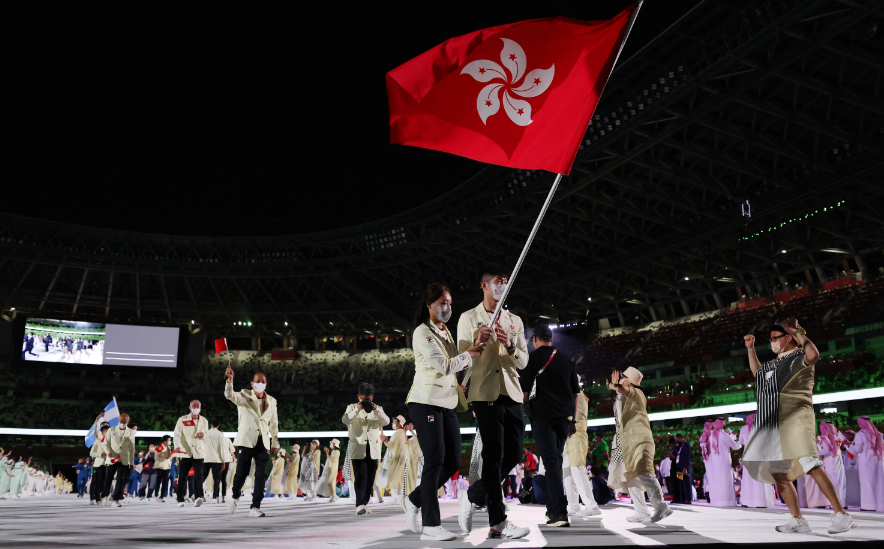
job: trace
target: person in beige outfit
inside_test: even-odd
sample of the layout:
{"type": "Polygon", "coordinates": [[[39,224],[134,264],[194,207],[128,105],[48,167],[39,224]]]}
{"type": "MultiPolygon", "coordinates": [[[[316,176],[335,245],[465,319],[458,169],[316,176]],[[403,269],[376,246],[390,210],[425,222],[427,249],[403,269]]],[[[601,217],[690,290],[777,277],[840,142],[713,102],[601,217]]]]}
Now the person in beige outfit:
{"type": "Polygon", "coordinates": [[[610,388],[620,394],[622,398],[621,434],[622,456],[626,470],[626,482],[637,479],[646,491],[654,510],[649,521],[655,523],[673,514],[663,499],[662,489],[656,477],[654,463],[655,445],[648,417],[646,399],[640,384],[644,375],[633,367],[629,367],[622,373],[618,371],[612,372],[610,388]]]}
{"type": "Polygon", "coordinates": [[[279,423],[276,399],[266,393],[267,379],[263,373],[255,373],[251,382],[251,389],[244,389],[238,392],[233,390],[234,371],[229,365],[226,371],[227,378],[224,390],[225,397],[237,406],[239,422],[234,444],[237,448],[237,469],[232,488],[232,499],[228,506],[228,512],[232,514],[237,510],[242,489],[250,472],[253,460],[255,465],[254,487],[249,517],[256,518],[265,516],[260,507],[264,494],[263,488],[266,478],[266,465],[272,455],[276,454],[279,447],[278,434],[279,423]]]}
{"type": "MultiPolygon", "coordinates": [[[[208,420],[200,415],[201,405],[197,399],[190,402],[190,412],[178,419],[173,435],[176,451],[174,456],[179,458],[179,474],[181,478],[186,478],[192,468],[194,472],[193,487],[195,499],[194,506],[199,507],[205,502],[203,488],[203,462],[205,457],[207,436],[209,429],[208,420]]],[[[185,503],[186,482],[179,481],[177,491],[178,507],[184,507],[185,503]]]]}
{"type": "Polygon", "coordinates": [[[285,465],[286,459],[284,450],[280,449],[277,454],[277,458],[274,462],[270,475],[270,488],[269,493],[281,497],[283,493],[282,482],[283,474],[285,470],[285,465]]]}
{"type": "MultiPolygon", "coordinates": [[[[127,427],[130,419],[128,414],[122,413],[119,417],[118,425],[109,429],[105,439],[105,448],[110,464],[106,474],[104,496],[109,497],[111,484],[116,479],[116,484],[111,498],[114,507],[122,507],[123,491],[128,483],[131,472],[134,468],[135,436],[135,431],[127,427]]],[[[109,501],[106,505],[110,505],[109,501]]]]}
{"type": "Polygon", "coordinates": [[[301,456],[300,455],[300,447],[297,443],[292,446],[291,454],[288,458],[288,463],[286,471],[286,476],[284,494],[291,496],[294,501],[297,497],[299,470],[301,456]]]}
{"type": "Polygon", "coordinates": [[[472,359],[472,366],[468,369],[469,385],[467,401],[472,403],[483,442],[482,458],[483,466],[481,481],[468,489],[468,502],[472,505],[487,505],[491,539],[517,539],[528,535],[530,529],[516,526],[508,521],[500,484],[520,461],[523,450],[525,423],[522,405],[523,397],[518,373],[527,366],[529,357],[522,319],[503,308],[495,325],[491,326],[491,318],[506,289],[509,272],[498,265],[487,265],[480,271],[479,282],[484,298],[478,306],[463,313],[459,318],[457,329],[458,351],[463,352],[481,343],[485,348],[480,357],[472,359]]]}
{"type": "Polygon", "coordinates": [[[406,453],[406,445],[408,441],[404,427],[405,421],[404,417],[400,415],[392,419],[392,425],[395,433],[390,437],[383,437],[384,444],[387,448],[387,453],[385,457],[385,461],[387,470],[387,485],[383,488],[390,489],[394,504],[398,504],[401,502],[406,453]]]}
{"type": "Polygon", "coordinates": [[[349,443],[351,464],[355,478],[356,515],[370,514],[368,506],[379,461],[381,457],[381,440],[382,428],[390,423],[389,417],[384,413],[383,408],[373,403],[374,387],[369,383],[361,383],[357,391],[358,402],[348,406],[342,418],[342,422],[349,427],[349,443]]]}
{"type": "Polygon", "coordinates": [[[205,438],[205,453],[203,467],[203,478],[207,480],[211,477],[211,481],[212,499],[214,503],[220,503],[220,486],[224,478],[224,470],[226,469],[225,456],[227,452],[227,442],[228,440],[220,430],[221,420],[216,418],[211,423],[212,427],[208,431],[205,438]]]}

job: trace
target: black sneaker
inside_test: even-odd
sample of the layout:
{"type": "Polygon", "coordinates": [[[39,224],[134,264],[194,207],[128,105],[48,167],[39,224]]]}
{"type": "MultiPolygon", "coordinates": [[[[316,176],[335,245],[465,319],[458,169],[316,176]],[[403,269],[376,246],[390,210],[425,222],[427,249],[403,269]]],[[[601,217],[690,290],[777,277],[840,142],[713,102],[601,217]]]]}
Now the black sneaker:
{"type": "Polygon", "coordinates": [[[554,517],[550,519],[546,522],[546,526],[551,527],[569,527],[570,523],[567,516],[563,515],[558,517],[554,517]]]}

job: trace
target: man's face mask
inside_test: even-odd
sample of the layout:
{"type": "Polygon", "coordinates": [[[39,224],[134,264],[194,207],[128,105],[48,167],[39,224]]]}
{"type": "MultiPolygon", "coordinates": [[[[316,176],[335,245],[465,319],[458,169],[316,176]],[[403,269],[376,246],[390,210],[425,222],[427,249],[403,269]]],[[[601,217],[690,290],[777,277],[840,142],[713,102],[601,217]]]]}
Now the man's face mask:
{"type": "Polygon", "coordinates": [[[118,424],[121,429],[125,429],[126,428],[128,424],[126,423],[120,423],[118,424]]]}
{"type": "Polygon", "coordinates": [[[450,319],[452,314],[452,310],[450,306],[445,306],[441,307],[439,306],[435,306],[437,312],[437,316],[442,323],[447,323],[450,319]]]}
{"type": "Polygon", "coordinates": [[[253,382],[252,385],[255,391],[259,393],[263,393],[265,391],[266,387],[266,383],[253,382]]]}
{"type": "Polygon", "coordinates": [[[782,353],[785,349],[784,337],[771,342],[771,350],[776,354],[782,353]]]}
{"type": "Polygon", "coordinates": [[[193,415],[199,415],[201,410],[201,408],[199,407],[195,407],[191,409],[193,415]]]}
{"type": "Polygon", "coordinates": [[[498,301],[502,298],[507,286],[507,283],[500,284],[496,284],[490,283],[489,285],[492,291],[492,295],[494,299],[498,301]]]}

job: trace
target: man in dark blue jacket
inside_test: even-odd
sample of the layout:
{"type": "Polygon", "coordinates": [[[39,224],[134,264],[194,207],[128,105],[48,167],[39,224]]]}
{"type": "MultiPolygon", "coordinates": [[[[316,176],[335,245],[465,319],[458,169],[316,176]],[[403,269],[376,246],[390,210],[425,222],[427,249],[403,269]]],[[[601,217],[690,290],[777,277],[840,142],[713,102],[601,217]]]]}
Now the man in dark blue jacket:
{"type": "Polygon", "coordinates": [[[674,466],[676,476],[680,472],[681,478],[676,477],[676,486],[673,495],[673,503],[692,504],[692,484],[693,480],[691,446],[681,433],[675,436],[678,447],[674,466]]]}

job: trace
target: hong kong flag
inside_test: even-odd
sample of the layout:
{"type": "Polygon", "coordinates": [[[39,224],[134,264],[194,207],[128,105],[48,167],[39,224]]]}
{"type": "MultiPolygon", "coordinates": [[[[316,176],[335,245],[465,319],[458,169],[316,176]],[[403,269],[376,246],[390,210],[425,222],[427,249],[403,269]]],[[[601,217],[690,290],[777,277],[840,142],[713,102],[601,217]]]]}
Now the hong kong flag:
{"type": "Polygon", "coordinates": [[[386,79],[390,112],[391,142],[448,152],[488,163],[523,169],[543,169],[568,175],[583,136],[627,34],[638,4],[634,4],[612,19],[601,21],[583,21],[560,17],[530,20],[493,27],[450,39],[389,72],[386,79]]]}

